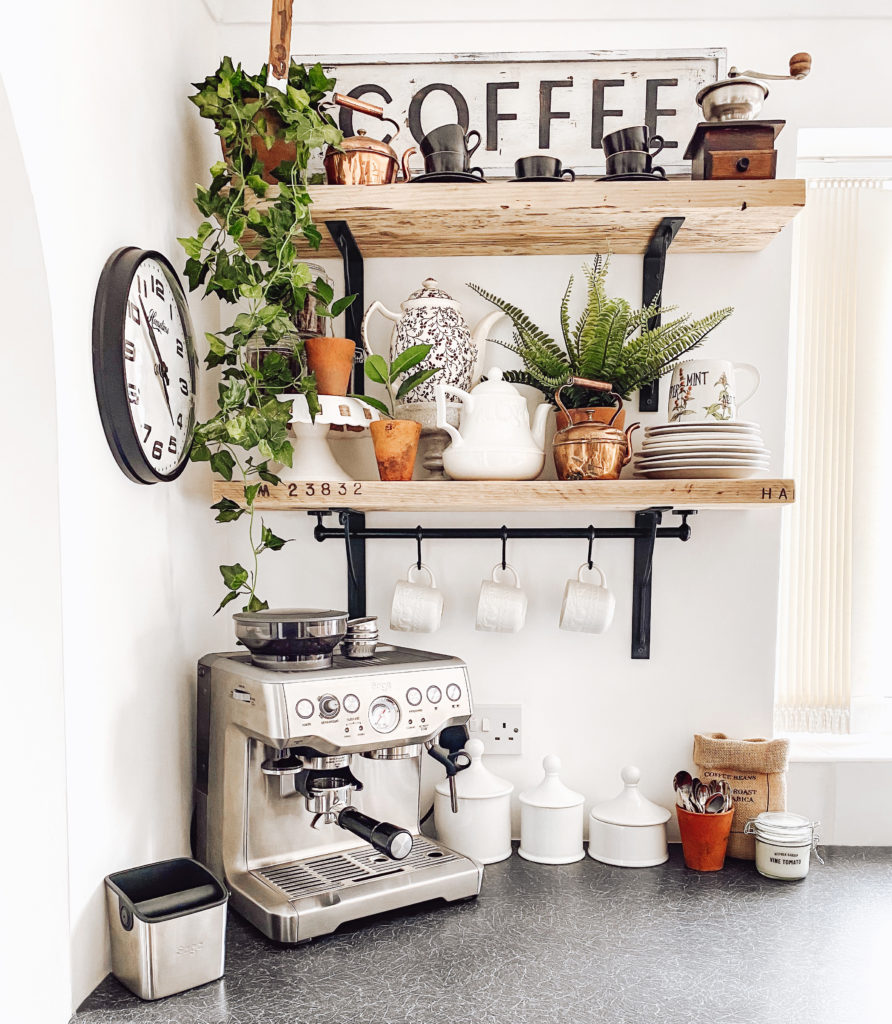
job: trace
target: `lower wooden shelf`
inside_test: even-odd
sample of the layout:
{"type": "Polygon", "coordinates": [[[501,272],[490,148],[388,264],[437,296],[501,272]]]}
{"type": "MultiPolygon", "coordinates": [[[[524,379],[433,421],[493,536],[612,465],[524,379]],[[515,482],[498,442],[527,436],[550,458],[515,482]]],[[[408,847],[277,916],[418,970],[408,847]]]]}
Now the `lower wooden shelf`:
{"type": "MultiPolygon", "coordinates": [[[[696,509],[705,508],[754,508],[792,504],[795,500],[795,483],[792,479],[768,478],[743,480],[601,481],[565,481],[482,482],[438,481],[387,482],[376,481],[284,483],[278,486],[262,485],[255,502],[257,509],[307,511],[335,508],[349,508],[359,511],[429,511],[546,510],[602,508],[638,510],[656,506],[696,509]]],[[[214,501],[226,497],[238,503],[244,502],[241,484],[215,480],[213,484],[214,501]]]]}

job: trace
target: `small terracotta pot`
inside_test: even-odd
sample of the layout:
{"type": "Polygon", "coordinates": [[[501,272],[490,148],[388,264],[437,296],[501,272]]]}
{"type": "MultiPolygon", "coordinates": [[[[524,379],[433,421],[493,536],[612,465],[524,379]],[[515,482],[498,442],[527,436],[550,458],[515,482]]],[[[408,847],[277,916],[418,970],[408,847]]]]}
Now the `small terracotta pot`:
{"type": "Polygon", "coordinates": [[[734,809],[720,814],[693,813],[676,806],[676,812],[680,830],[685,863],[688,868],[699,871],[717,871],[723,868],[734,813],[734,809]]]}
{"type": "MultiPolygon", "coordinates": [[[[272,148],[267,147],[262,137],[253,137],[252,142],[252,147],[256,155],[263,165],[264,169],[262,176],[264,181],[270,184],[279,184],[278,180],[271,173],[283,162],[293,162],[296,158],[296,143],[281,139],[275,139],[272,148]]],[[[266,118],[268,125],[273,132],[277,131],[281,126],[281,118],[271,109],[267,108],[255,114],[255,120],[262,115],[266,118]]],[[[228,147],[221,141],[221,145],[225,159],[229,159],[228,147]]]]}
{"type": "Polygon", "coordinates": [[[308,369],[315,374],[318,394],[346,396],[354,363],[356,348],[354,340],[344,338],[320,337],[306,340],[305,345],[308,369]]]}
{"type": "Polygon", "coordinates": [[[412,477],[421,431],[421,424],[408,420],[382,420],[370,422],[370,426],[380,478],[384,481],[410,481],[412,477]]]}
{"type": "MultiPolygon", "coordinates": [[[[559,409],[556,413],[556,430],[559,431],[568,426],[570,422],[577,423],[591,421],[602,423],[608,423],[616,412],[616,408],[611,406],[589,407],[577,409],[569,409],[570,419],[559,409]]],[[[625,417],[625,409],[622,409],[612,425],[620,430],[624,429],[625,417]]]]}

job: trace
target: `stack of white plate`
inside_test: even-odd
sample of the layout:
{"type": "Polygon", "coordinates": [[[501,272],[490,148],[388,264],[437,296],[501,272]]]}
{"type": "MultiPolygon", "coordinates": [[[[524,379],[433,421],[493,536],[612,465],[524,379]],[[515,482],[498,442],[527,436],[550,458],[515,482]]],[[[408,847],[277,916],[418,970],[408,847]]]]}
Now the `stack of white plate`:
{"type": "Polygon", "coordinates": [[[701,424],[673,424],[645,428],[646,438],[641,449],[635,456],[634,475],[641,478],[658,479],[692,478],[744,479],[768,472],[770,452],[764,444],[758,424],[744,421],[701,424]]]}

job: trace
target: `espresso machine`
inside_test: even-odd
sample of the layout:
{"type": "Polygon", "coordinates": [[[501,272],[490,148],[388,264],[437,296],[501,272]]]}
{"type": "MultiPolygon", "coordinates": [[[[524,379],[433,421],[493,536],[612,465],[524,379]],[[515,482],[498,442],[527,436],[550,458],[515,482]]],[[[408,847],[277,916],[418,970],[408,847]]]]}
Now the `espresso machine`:
{"type": "Polygon", "coordinates": [[[342,611],[270,610],[235,615],[237,637],[249,652],[209,654],[198,663],[196,816],[195,855],[229,885],[232,905],[268,937],[290,944],[329,933],[345,922],[437,898],[452,901],[478,895],[484,870],[479,864],[420,833],[420,765],[426,750],[445,765],[450,776],[462,765],[460,752],[445,753],[437,741],[468,721],[472,710],[467,667],[459,658],[378,644],[375,618],[348,621],[342,611]]]}

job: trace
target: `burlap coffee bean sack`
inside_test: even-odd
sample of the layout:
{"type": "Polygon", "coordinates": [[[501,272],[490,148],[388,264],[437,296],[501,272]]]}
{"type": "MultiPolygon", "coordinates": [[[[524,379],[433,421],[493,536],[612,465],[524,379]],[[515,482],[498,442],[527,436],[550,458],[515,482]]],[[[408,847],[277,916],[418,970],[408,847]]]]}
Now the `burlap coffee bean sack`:
{"type": "Polygon", "coordinates": [[[770,740],[762,738],[734,740],[721,733],[695,734],[693,756],[700,780],[707,782],[714,778],[725,780],[732,788],[735,808],[727,851],[730,857],[753,860],[755,855],[755,839],[743,833],[746,823],[764,811],[786,810],[786,775],[789,741],[785,739],[770,740]]]}

